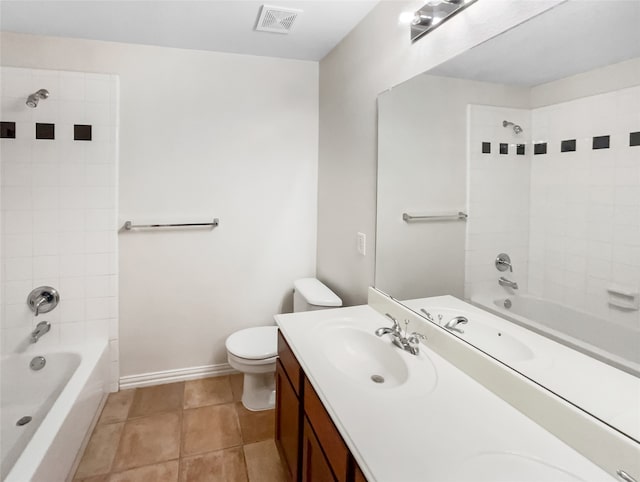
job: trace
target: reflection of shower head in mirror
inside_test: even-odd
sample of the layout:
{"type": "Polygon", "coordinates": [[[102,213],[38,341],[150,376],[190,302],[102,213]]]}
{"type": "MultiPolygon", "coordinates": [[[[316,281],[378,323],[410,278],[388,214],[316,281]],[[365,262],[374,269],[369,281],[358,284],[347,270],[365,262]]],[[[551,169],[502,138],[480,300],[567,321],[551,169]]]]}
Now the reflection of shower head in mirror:
{"type": "Polygon", "coordinates": [[[523,128],[522,130],[521,126],[517,125],[512,122],[504,120],[502,124],[504,128],[505,127],[512,126],[515,134],[519,134],[523,132],[523,128]]]}

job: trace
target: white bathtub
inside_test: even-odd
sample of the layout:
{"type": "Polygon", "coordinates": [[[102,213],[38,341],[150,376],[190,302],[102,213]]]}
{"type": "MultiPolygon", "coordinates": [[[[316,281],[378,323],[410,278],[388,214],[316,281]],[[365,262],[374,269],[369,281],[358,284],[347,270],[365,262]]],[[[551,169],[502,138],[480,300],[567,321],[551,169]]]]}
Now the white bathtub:
{"type": "Polygon", "coordinates": [[[108,378],[109,360],[106,342],[93,342],[80,346],[52,347],[40,351],[37,344],[31,345],[24,353],[8,356],[0,361],[1,379],[0,406],[1,418],[2,478],[3,482],[24,482],[28,481],[61,482],[66,480],[85,437],[105,396],[108,378]],[[34,356],[43,356],[48,361],[40,371],[31,371],[29,364],[34,356]],[[33,421],[18,427],[15,422],[24,416],[31,416],[33,421]]]}
{"type": "Polygon", "coordinates": [[[471,301],[475,304],[515,323],[575,349],[640,378],[640,331],[631,329],[557,303],[523,294],[496,299],[491,297],[474,296],[471,301]],[[504,307],[507,299],[512,303],[510,308],[504,307]]]}

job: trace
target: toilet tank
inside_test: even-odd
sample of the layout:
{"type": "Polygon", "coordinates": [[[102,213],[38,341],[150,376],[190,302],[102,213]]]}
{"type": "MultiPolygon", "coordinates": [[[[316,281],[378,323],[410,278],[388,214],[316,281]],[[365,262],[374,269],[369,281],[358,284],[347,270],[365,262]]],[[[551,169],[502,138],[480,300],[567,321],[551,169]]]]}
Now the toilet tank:
{"type": "Polygon", "coordinates": [[[342,306],[342,300],[326,286],[318,280],[314,278],[305,278],[294,281],[294,288],[293,311],[296,312],[308,311],[339,307],[342,306]]]}

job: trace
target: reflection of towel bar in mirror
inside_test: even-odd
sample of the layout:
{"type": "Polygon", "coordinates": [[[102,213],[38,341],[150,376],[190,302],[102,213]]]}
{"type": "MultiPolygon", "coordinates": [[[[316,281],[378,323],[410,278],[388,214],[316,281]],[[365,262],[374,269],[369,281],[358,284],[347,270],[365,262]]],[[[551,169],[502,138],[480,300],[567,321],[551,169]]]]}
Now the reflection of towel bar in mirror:
{"type": "Polygon", "coordinates": [[[162,224],[133,225],[131,221],[126,221],[123,226],[125,230],[129,230],[141,228],[158,228],[181,227],[206,227],[208,226],[212,228],[219,226],[219,218],[214,218],[212,222],[202,223],[184,223],[162,224]]]}
{"type": "Polygon", "coordinates": [[[463,212],[456,212],[458,213],[446,214],[424,215],[412,215],[407,213],[403,213],[402,218],[405,222],[418,221],[438,221],[455,220],[459,220],[466,221],[468,215],[463,212]]]}

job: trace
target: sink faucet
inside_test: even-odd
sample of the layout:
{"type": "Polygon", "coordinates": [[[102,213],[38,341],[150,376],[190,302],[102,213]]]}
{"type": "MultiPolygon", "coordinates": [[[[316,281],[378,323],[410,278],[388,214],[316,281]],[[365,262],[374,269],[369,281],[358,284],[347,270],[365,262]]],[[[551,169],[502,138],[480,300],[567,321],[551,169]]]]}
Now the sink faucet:
{"type": "Polygon", "coordinates": [[[451,331],[455,331],[462,334],[465,331],[460,328],[458,328],[458,325],[466,324],[468,323],[468,319],[466,317],[462,316],[458,316],[453,318],[444,325],[444,328],[451,331]]]}
{"type": "Polygon", "coordinates": [[[45,321],[40,321],[37,325],[35,330],[31,333],[31,337],[30,339],[31,343],[35,343],[45,334],[50,330],[51,326],[49,322],[45,321]]]}
{"type": "Polygon", "coordinates": [[[405,326],[404,335],[397,320],[391,315],[388,313],[384,315],[393,321],[393,327],[384,327],[378,328],[375,332],[376,335],[380,337],[386,334],[389,334],[393,336],[393,344],[401,349],[410,353],[413,355],[418,355],[419,351],[419,344],[421,339],[425,340],[426,338],[422,333],[414,332],[407,336],[407,331],[408,321],[405,322],[405,326]]]}
{"type": "Polygon", "coordinates": [[[518,289],[518,285],[516,282],[509,280],[504,277],[500,277],[498,281],[499,285],[501,286],[508,287],[512,289],[516,290],[518,289]]]}

